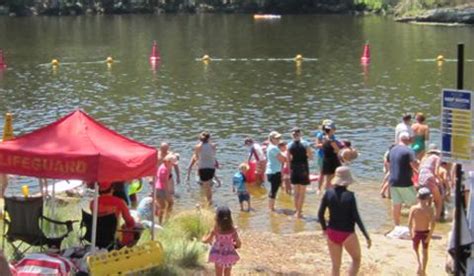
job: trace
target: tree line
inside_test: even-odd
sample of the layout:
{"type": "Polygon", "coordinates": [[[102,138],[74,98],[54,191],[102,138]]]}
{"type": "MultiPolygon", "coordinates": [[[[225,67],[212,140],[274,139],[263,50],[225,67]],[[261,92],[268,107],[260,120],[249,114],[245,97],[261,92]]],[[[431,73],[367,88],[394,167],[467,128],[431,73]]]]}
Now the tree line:
{"type": "Polygon", "coordinates": [[[469,3],[472,0],[0,0],[0,7],[3,7],[4,12],[13,15],[59,15],[98,14],[143,13],[168,13],[185,12],[189,13],[206,12],[251,13],[273,13],[284,14],[307,13],[342,13],[354,11],[385,11],[398,10],[402,12],[413,10],[431,8],[469,3]]]}

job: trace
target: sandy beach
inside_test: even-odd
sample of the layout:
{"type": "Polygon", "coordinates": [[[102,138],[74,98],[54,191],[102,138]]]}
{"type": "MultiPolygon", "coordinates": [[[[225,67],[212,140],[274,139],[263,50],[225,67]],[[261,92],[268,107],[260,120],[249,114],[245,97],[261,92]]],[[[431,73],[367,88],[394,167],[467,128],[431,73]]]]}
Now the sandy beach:
{"type": "MultiPolygon", "coordinates": [[[[248,231],[242,231],[241,235],[243,242],[243,246],[239,251],[241,258],[240,262],[233,268],[233,275],[330,275],[330,260],[325,239],[320,230],[283,235],[279,235],[268,232],[248,231]]],[[[416,262],[412,247],[411,241],[386,238],[383,234],[371,233],[372,245],[371,249],[366,248],[365,240],[360,239],[362,250],[362,265],[359,275],[416,275],[416,262]]],[[[446,239],[444,238],[431,240],[430,249],[430,259],[428,265],[427,275],[447,275],[444,269],[445,257],[445,247],[446,239]]],[[[342,275],[346,272],[350,262],[349,256],[345,252],[343,258],[342,275]]],[[[205,271],[197,274],[212,275],[214,271],[212,265],[207,265],[205,271]]]]}

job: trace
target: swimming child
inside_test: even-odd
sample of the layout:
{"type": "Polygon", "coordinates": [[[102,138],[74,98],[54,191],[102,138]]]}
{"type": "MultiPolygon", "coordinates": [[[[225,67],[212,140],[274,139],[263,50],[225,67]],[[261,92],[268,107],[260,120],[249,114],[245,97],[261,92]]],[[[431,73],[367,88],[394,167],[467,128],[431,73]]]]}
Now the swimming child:
{"type": "Polygon", "coordinates": [[[246,181],[245,174],[248,170],[250,166],[246,163],[241,163],[239,166],[239,172],[235,173],[233,177],[233,185],[232,190],[237,193],[239,201],[241,211],[244,211],[243,204],[245,202],[247,202],[247,211],[251,210],[250,196],[246,187],[246,181]]]}
{"type": "MultiPolygon", "coordinates": [[[[290,178],[290,174],[289,163],[287,159],[283,164],[282,162],[282,168],[281,172],[282,176],[282,182],[284,186],[285,190],[285,192],[289,195],[291,195],[292,191],[291,183],[290,178]]],[[[285,141],[281,141],[278,145],[279,148],[283,155],[287,156],[287,142],[285,141]]]]}
{"type": "Polygon", "coordinates": [[[235,265],[240,258],[236,250],[241,247],[241,241],[232,220],[231,210],[227,207],[222,206],[216,209],[215,225],[211,232],[204,237],[203,236],[202,242],[207,243],[212,243],[212,245],[208,260],[215,264],[216,276],[227,275],[231,275],[232,266],[235,265]]]}
{"type": "Polygon", "coordinates": [[[418,203],[411,207],[409,215],[409,228],[413,243],[413,248],[416,254],[418,265],[417,275],[425,275],[428,258],[428,248],[435,226],[435,216],[433,208],[431,206],[432,197],[430,189],[426,187],[421,187],[418,191],[417,195],[418,203]],[[422,257],[420,262],[419,250],[418,250],[420,242],[422,243],[422,257]]]}

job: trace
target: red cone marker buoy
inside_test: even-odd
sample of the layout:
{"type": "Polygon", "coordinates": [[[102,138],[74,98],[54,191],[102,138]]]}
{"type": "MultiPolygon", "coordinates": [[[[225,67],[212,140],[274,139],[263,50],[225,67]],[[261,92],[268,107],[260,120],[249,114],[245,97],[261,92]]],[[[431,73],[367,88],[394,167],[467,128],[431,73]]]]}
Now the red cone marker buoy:
{"type": "Polygon", "coordinates": [[[0,49],[0,69],[6,68],[7,66],[5,62],[3,51],[3,50],[0,49]]]}
{"type": "Polygon", "coordinates": [[[364,64],[369,64],[370,62],[370,48],[369,43],[366,43],[364,46],[363,53],[361,57],[361,63],[364,64]]]}
{"type": "Polygon", "coordinates": [[[152,51],[150,57],[149,56],[150,62],[155,62],[161,59],[160,58],[158,47],[156,41],[153,42],[152,51]]]}

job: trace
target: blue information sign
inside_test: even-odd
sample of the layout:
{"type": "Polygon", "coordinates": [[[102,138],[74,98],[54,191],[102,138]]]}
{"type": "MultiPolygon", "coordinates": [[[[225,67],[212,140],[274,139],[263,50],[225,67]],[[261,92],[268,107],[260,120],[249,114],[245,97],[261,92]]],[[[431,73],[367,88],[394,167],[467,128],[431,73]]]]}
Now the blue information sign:
{"type": "Polygon", "coordinates": [[[471,162],[473,153],[472,146],[473,115],[472,92],[466,90],[444,89],[442,93],[441,136],[441,148],[443,160],[450,162],[462,163],[471,162]]]}

